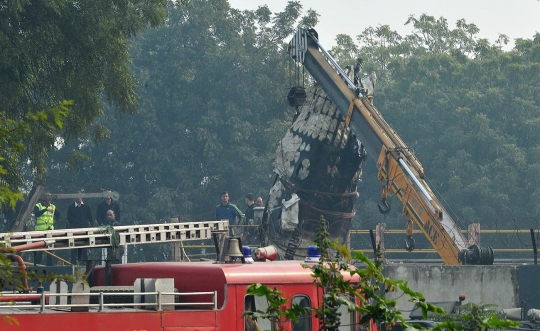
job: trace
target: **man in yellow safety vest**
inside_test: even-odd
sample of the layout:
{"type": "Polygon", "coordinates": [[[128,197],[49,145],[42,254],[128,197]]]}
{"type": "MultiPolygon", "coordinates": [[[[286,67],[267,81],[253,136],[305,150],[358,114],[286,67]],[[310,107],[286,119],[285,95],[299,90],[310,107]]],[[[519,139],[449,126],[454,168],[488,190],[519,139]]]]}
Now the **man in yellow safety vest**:
{"type": "MultiPolygon", "coordinates": [[[[60,213],[57,209],[55,205],[51,203],[52,199],[52,195],[49,193],[45,193],[42,197],[42,202],[36,204],[34,210],[34,214],[36,218],[35,230],[38,231],[54,230],[54,222],[60,218],[60,213]]],[[[36,263],[41,263],[42,253],[44,252],[40,251],[35,255],[36,259],[36,263]]],[[[52,265],[52,257],[49,255],[47,255],[47,265],[52,265]]]]}

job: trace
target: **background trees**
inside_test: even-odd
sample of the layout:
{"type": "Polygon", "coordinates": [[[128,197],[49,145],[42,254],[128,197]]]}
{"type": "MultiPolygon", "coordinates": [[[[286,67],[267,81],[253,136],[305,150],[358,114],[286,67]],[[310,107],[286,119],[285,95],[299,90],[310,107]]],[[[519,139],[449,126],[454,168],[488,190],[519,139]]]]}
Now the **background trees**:
{"type": "Polygon", "coordinates": [[[271,162],[278,139],[291,120],[294,110],[289,108],[284,97],[289,85],[288,63],[283,38],[289,35],[298,20],[303,20],[311,25],[315,24],[316,16],[311,12],[302,18],[299,3],[291,2],[282,13],[271,15],[268,8],[263,7],[253,12],[240,12],[230,8],[226,0],[193,1],[190,6],[169,6],[166,24],[132,40],[133,69],[141,85],[137,92],[141,100],[138,114],[131,116],[117,116],[109,112],[101,122],[110,129],[112,138],[97,146],[89,144],[79,149],[91,156],[91,161],[84,164],[80,171],[59,181],[66,171],[50,173],[63,189],[74,189],[74,182],[88,190],[95,190],[107,185],[122,193],[122,202],[125,206],[123,216],[128,222],[156,222],[163,218],[180,215],[187,220],[213,219],[221,190],[229,190],[235,202],[243,202],[243,196],[250,191],[263,196],[273,182],[271,162]]]}
{"type": "MultiPolygon", "coordinates": [[[[78,2],[65,1],[18,0],[0,2],[0,110],[4,121],[25,121],[29,115],[59,106],[63,100],[74,100],[69,116],[64,118],[61,130],[55,131],[45,125],[32,125],[26,134],[18,137],[20,143],[25,146],[16,162],[18,166],[12,167],[1,183],[12,189],[22,188],[25,183],[23,176],[32,177],[42,177],[47,171],[46,161],[48,153],[54,144],[61,146],[64,141],[70,139],[91,139],[97,142],[108,135],[106,129],[95,120],[103,115],[103,99],[116,110],[122,113],[132,112],[137,107],[134,76],[129,70],[128,39],[146,27],[159,25],[164,19],[166,0],[106,1],[78,2]]],[[[13,152],[2,150],[3,162],[13,161],[13,152]]]]}

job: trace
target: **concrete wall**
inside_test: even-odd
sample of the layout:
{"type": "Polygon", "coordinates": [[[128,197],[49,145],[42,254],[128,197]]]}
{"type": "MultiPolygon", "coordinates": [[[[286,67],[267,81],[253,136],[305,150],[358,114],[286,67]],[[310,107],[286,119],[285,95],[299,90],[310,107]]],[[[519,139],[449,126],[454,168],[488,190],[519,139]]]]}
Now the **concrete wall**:
{"type": "MultiPolygon", "coordinates": [[[[420,292],[426,297],[426,301],[430,302],[458,300],[458,294],[466,294],[465,303],[472,302],[479,304],[497,304],[497,309],[519,307],[521,306],[519,282],[525,283],[522,279],[534,279],[530,275],[538,274],[539,266],[532,266],[534,270],[520,270],[520,266],[505,265],[487,266],[455,266],[398,264],[394,265],[387,265],[384,270],[387,277],[396,280],[406,280],[410,288],[415,291],[420,292]]],[[[406,317],[413,306],[402,293],[390,293],[386,297],[397,300],[399,310],[403,311],[406,317]]],[[[536,290],[521,288],[521,293],[531,293],[536,290]]],[[[533,308],[533,302],[529,302],[527,308],[533,308]]],[[[537,292],[534,297],[540,297],[537,292]]]]}

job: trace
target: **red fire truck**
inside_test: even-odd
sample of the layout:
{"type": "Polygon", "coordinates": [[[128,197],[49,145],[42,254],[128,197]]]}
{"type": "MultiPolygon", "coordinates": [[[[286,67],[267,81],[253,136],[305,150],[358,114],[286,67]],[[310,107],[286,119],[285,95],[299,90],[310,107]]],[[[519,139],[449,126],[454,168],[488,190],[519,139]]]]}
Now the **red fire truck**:
{"type": "MultiPolygon", "coordinates": [[[[279,290],[289,299],[288,305],[295,303],[305,307],[317,307],[321,305],[321,291],[314,285],[310,269],[303,268],[300,261],[282,261],[243,263],[218,263],[209,262],[165,262],[112,265],[109,274],[112,284],[106,285],[107,273],[104,267],[96,267],[91,278],[91,286],[79,284],[88,287],[80,292],[74,288],[70,293],[52,289],[47,293],[29,295],[28,301],[34,300],[34,304],[24,302],[24,295],[16,294],[16,304],[0,306],[1,330],[40,330],[69,331],[73,330],[90,331],[102,330],[121,331],[238,330],[275,330],[269,320],[259,319],[255,322],[248,317],[241,317],[244,311],[266,310],[267,304],[266,299],[245,294],[249,284],[260,283],[279,290]]],[[[296,331],[318,330],[319,322],[313,314],[300,317],[299,323],[287,323],[284,329],[296,331]]],[[[343,306],[340,330],[358,330],[359,315],[349,313],[343,306]]],[[[4,295],[3,301],[10,299],[10,295],[4,295]]]]}
{"type": "MultiPolygon", "coordinates": [[[[0,330],[89,331],[103,330],[120,331],[239,330],[276,330],[269,320],[241,317],[244,311],[265,311],[268,305],[265,298],[247,295],[247,289],[251,284],[260,283],[283,292],[284,296],[290,299],[287,303],[289,307],[294,303],[304,307],[321,307],[322,293],[314,284],[310,269],[302,267],[303,261],[272,261],[276,256],[276,249],[272,246],[256,249],[254,262],[250,259],[249,246],[244,253],[240,238],[228,238],[228,221],[198,222],[123,226],[115,227],[118,245],[144,244],[214,239],[217,254],[216,261],[186,262],[166,262],[114,264],[110,261],[87,272],[87,279],[71,285],[58,279],[49,286],[33,289],[25,282],[25,293],[4,292],[0,294],[0,330]]],[[[13,251],[58,250],[62,249],[115,247],[111,242],[112,235],[97,228],[84,228],[0,234],[0,241],[13,251]]],[[[298,331],[318,330],[319,321],[314,314],[308,314],[299,318],[299,323],[287,322],[284,329],[298,331]]],[[[360,317],[343,307],[341,311],[342,326],[340,330],[358,330],[360,317]]],[[[21,271],[27,270],[19,255],[9,254],[18,263],[21,271]]],[[[345,278],[354,282],[359,280],[344,272],[345,278]]]]}

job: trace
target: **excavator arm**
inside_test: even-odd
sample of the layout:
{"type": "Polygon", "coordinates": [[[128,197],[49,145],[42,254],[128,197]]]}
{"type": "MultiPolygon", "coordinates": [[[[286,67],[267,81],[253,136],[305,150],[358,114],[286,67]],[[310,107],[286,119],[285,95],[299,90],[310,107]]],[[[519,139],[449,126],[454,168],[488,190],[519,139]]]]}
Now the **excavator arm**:
{"type": "Polygon", "coordinates": [[[408,240],[406,241],[408,250],[414,249],[414,242],[412,238],[413,223],[419,227],[439,254],[445,264],[454,265],[461,264],[493,264],[493,252],[491,248],[483,248],[476,245],[467,248],[467,242],[460,229],[444,209],[439,201],[424,180],[424,169],[419,161],[399,136],[385,120],[372,103],[372,89],[354,84],[318,41],[316,32],[312,29],[308,30],[299,28],[289,45],[289,53],[296,62],[302,64],[323,89],[345,118],[347,123],[356,136],[362,143],[370,156],[377,162],[378,174],[382,191],[382,205],[378,206],[382,213],[388,213],[390,206],[386,200],[391,195],[397,196],[403,204],[408,240]]]}

